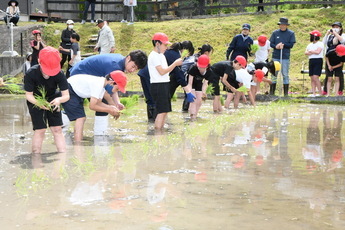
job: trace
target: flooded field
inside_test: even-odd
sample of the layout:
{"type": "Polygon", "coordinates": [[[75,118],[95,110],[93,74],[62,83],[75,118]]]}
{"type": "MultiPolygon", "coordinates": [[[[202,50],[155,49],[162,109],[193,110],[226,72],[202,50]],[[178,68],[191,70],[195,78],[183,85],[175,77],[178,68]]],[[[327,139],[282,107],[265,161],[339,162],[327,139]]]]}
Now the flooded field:
{"type": "Polygon", "coordinates": [[[32,126],[24,98],[0,96],[1,147],[0,152],[0,203],[2,207],[0,218],[1,229],[111,229],[138,230],[155,229],[159,230],[230,229],[284,229],[345,229],[345,178],[343,145],[344,139],[344,118],[345,106],[302,104],[260,104],[254,109],[246,106],[237,111],[225,111],[220,115],[212,114],[212,101],[206,101],[202,106],[199,121],[191,122],[187,119],[188,114],[180,112],[182,101],[173,102],[173,113],[169,114],[168,127],[164,134],[156,135],[151,124],[147,123],[145,102],[140,101],[139,105],[116,121],[110,118],[109,137],[93,136],[93,112],[89,111],[82,145],[74,146],[70,133],[66,133],[67,154],[56,154],[52,134],[48,132],[44,142],[42,155],[33,157],[30,153],[31,147],[32,126]]]}

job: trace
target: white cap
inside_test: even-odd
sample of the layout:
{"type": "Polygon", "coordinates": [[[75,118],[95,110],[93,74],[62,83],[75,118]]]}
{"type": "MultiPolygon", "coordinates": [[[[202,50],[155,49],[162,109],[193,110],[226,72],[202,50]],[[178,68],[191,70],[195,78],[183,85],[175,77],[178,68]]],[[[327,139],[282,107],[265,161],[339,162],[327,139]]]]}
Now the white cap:
{"type": "Polygon", "coordinates": [[[66,24],[74,24],[74,21],[72,20],[67,20],[66,24]]]}

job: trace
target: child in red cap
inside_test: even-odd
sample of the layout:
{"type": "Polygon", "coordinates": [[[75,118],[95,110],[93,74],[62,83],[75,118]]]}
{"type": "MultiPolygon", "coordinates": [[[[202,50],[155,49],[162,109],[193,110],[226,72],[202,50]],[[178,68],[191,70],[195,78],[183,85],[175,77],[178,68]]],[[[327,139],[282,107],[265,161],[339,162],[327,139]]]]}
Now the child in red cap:
{"type": "Polygon", "coordinates": [[[62,131],[62,116],[59,108],[61,103],[63,103],[69,100],[68,84],[65,76],[61,70],[60,63],[61,59],[58,50],[48,46],[40,51],[38,60],[39,64],[31,67],[26,73],[24,80],[24,88],[26,92],[25,97],[26,95],[27,104],[30,114],[33,126],[34,134],[32,140],[32,154],[40,154],[46,130],[48,125],[53,134],[56,147],[58,152],[66,152],[66,147],[65,140],[62,131]],[[43,89],[46,92],[45,96],[51,107],[41,105],[37,99],[37,95],[44,96],[43,89]],[[58,87],[61,92],[57,93],[56,91],[58,87]]]}
{"type": "Polygon", "coordinates": [[[169,67],[168,65],[164,53],[167,49],[168,44],[172,44],[169,41],[167,34],[162,33],[155,33],[152,38],[153,50],[149,55],[148,60],[148,68],[150,76],[150,92],[155,103],[156,107],[155,107],[157,115],[155,119],[155,130],[161,130],[164,126],[167,117],[167,113],[172,111],[171,106],[170,86],[170,82],[169,73],[177,66],[182,66],[182,59],[180,58],[176,59],[169,67]]]}
{"type": "Polygon", "coordinates": [[[340,82],[339,78],[343,76],[342,69],[343,71],[343,64],[345,61],[345,46],[343,45],[338,45],[335,49],[329,50],[326,54],[326,68],[325,68],[327,79],[327,96],[330,96],[332,80],[333,80],[333,74],[335,78],[334,88],[336,93],[336,96],[342,94],[339,94],[339,90],[340,82]]]}
{"type": "Polygon", "coordinates": [[[67,80],[69,84],[70,100],[63,104],[63,107],[70,121],[75,121],[74,134],[74,142],[80,142],[83,137],[83,130],[84,124],[86,120],[86,115],[83,102],[85,98],[90,98],[89,108],[97,112],[104,112],[110,114],[117,119],[120,115],[119,109],[117,107],[114,103],[110,95],[106,93],[105,94],[107,85],[113,85],[112,92],[115,93],[119,90],[124,93],[126,92],[125,89],[127,83],[127,79],[126,75],[121,71],[117,70],[112,72],[104,78],[92,75],[84,74],[77,74],[72,76],[67,80]],[[109,104],[102,102],[103,97],[109,104]]]}
{"type": "Polygon", "coordinates": [[[198,59],[196,64],[192,65],[188,72],[188,85],[191,86],[193,95],[196,95],[196,99],[194,102],[190,103],[189,108],[190,118],[191,120],[195,120],[202,103],[202,98],[206,98],[206,90],[208,86],[208,82],[211,78],[210,60],[209,58],[206,54],[202,54],[198,59]]]}
{"type": "Polygon", "coordinates": [[[310,42],[311,42],[307,47],[304,55],[308,55],[309,59],[309,75],[311,79],[312,97],[319,96],[322,94],[321,84],[319,78],[322,72],[323,57],[323,53],[324,45],[320,40],[321,34],[318,30],[314,30],[310,32],[310,42]],[[319,94],[316,93],[316,89],[318,89],[319,93],[319,94]]]}

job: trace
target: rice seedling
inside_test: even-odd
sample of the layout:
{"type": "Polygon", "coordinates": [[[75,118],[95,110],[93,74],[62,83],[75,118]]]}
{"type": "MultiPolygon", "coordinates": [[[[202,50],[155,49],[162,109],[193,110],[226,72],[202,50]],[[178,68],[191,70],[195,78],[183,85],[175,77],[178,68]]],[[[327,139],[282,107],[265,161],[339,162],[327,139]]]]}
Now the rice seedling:
{"type": "Polygon", "coordinates": [[[21,86],[17,84],[12,84],[12,83],[10,84],[6,84],[5,83],[4,88],[8,90],[10,94],[22,94],[25,92],[23,91],[21,86]]]}
{"type": "Polygon", "coordinates": [[[206,94],[213,94],[214,92],[214,86],[212,84],[208,84],[208,86],[206,90],[206,94]]]}
{"type": "Polygon", "coordinates": [[[252,53],[254,53],[258,51],[259,49],[259,45],[257,44],[253,44],[250,46],[251,52],[252,53]]]}
{"type": "Polygon", "coordinates": [[[189,51],[185,49],[184,49],[182,53],[181,54],[181,58],[183,59],[188,55],[189,51]]]}
{"type": "Polygon", "coordinates": [[[47,92],[44,86],[40,86],[39,85],[38,90],[40,94],[35,94],[34,96],[37,102],[36,103],[34,106],[38,108],[40,108],[44,107],[48,109],[48,110],[52,112],[53,110],[53,108],[51,104],[47,101],[47,96],[46,98],[47,92]]]}

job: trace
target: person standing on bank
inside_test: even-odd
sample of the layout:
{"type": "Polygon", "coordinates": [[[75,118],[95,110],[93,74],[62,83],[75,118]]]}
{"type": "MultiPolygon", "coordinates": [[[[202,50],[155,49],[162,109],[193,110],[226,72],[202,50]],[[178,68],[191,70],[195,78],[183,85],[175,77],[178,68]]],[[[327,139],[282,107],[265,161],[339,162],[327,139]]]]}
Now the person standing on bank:
{"type": "Polygon", "coordinates": [[[83,19],[81,23],[81,24],[85,24],[86,20],[87,20],[87,16],[88,10],[91,4],[91,23],[94,23],[95,13],[95,6],[96,0],[87,0],[84,2],[84,6],[83,19]]]}
{"type": "Polygon", "coordinates": [[[9,1],[8,3],[8,7],[6,9],[6,17],[5,15],[4,20],[6,24],[12,22],[16,27],[19,20],[20,15],[20,11],[18,6],[18,2],[16,1],[9,1]]]}
{"type": "Polygon", "coordinates": [[[99,51],[100,54],[114,53],[115,49],[115,39],[113,33],[113,32],[110,27],[106,24],[106,22],[101,19],[97,19],[96,24],[100,29],[97,43],[94,49],[94,51],[99,51]]]}
{"type": "MultiPolygon", "coordinates": [[[[294,31],[288,29],[289,24],[287,18],[283,17],[278,21],[279,28],[273,32],[270,38],[270,45],[273,49],[272,58],[273,61],[277,61],[281,62],[281,69],[283,78],[284,96],[288,96],[289,84],[289,76],[290,56],[290,52],[296,42],[295,34],[294,31]]],[[[276,75],[271,77],[273,82],[270,86],[270,92],[274,94],[276,87],[277,80],[276,75]]]]}
{"type": "Polygon", "coordinates": [[[249,36],[251,25],[246,23],[242,25],[242,30],[241,34],[236,35],[230,43],[226,53],[226,60],[229,60],[229,56],[230,57],[230,61],[232,61],[239,55],[243,56],[247,60],[250,53],[250,47],[253,43],[253,39],[249,36]]]}
{"type": "Polygon", "coordinates": [[[129,20],[128,25],[130,25],[134,24],[134,6],[137,6],[137,0],[124,0],[123,3],[124,3],[123,10],[123,21],[122,19],[121,23],[127,23],[127,22],[128,8],[130,12],[130,22],[129,20]]]}
{"type": "Polygon", "coordinates": [[[31,62],[31,66],[38,64],[38,57],[40,50],[41,50],[46,47],[45,43],[44,43],[42,38],[41,35],[41,31],[39,30],[33,30],[32,33],[35,39],[30,41],[30,46],[31,46],[33,51],[32,52],[31,62]]]}
{"type": "MultiPolygon", "coordinates": [[[[342,23],[340,22],[335,22],[331,25],[331,29],[327,30],[325,37],[323,38],[323,42],[326,47],[325,52],[326,55],[330,50],[337,48],[335,47],[341,44],[345,44],[345,33],[343,33],[342,23]]],[[[344,77],[342,72],[339,78],[339,95],[343,95],[344,83],[344,77]]],[[[323,95],[327,95],[327,75],[324,82],[323,95]]],[[[326,68],[327,67],[327,63],[325,63],[326,68]]]]}
{"type": "Polygon", "coordinates": [[[70,97],[69,95],[67,79],[66,78],[61,70],[60,63],[61,58],[59,54],[58,50],[48,46],[40,51],[39,56],[39,65],[32,66],[26,73],[24,80],[24,88],[26,92],[25,95],[33,126],[34,134],[32,140],[32,154],[41,154],[42,145],[47,127],[48,124],[54,136],[54,141],[58,152],[66,152],[66,147],[65,140],[62,131],[62,118],[60,108],[61,103],[68,101],[70,97]],[[47,100],[52,108],[50,109],[45,106],[39,105],[35,95],[43,96],[42,93],[45,89],[47,100]],[[60,92],[55,91],[59,88],[60,92]]]}
{"type": "Polygon", "coordinates": [[[323,58],[323,53],[324,45],[320,40],[321,34],[318,30],[314,30],[310,32],[310,42],[311,42],[307,47],[304,55],[308,55],[309,59],[309,75],[311,79],[311,83],[312,93],[311,97],[320,96],[322,93],[321,85],[320,80],[319,78],[322,72],[323,58]],[[319,93],[319,94],[316,93],[316,89],[318,89],[319,93]]]}
{"type": "MultiPolygon", "coordinates": [[[[71,49],[72,44],[70,39],[72,34],[77,32],[73,31],[74,24],[73,20],[67,20],[66,25],[67,23],[67,28],[62,31],[61,38],[61,42],[60,46],[64,49],[71,49]]],[[[60,50],[61,55],[62,53],[62,58],[60,63],[61,67],[62,68],[67,59],[69,63],[71,59],[70,53],[62,50],[60,50]]]]}

